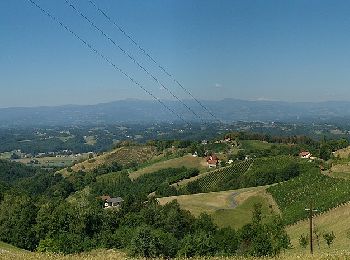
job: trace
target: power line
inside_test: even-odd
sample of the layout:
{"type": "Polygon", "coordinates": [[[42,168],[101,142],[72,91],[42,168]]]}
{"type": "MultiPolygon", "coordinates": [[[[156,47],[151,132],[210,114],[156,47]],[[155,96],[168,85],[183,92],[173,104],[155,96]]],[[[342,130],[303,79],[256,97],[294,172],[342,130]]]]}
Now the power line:
{"type": "Polygon", "coordinates": [[[121,69],[113,63],[110,59],[100,52],[88,42],[87,41],[83,39],[65,24],[59,20],[59,19],[43,8],[33,0],[28,0],[31,4],[40,10],[43,14],[47,16],[71,34],[77,39],[84,44],[85,48],[86,47],[103,59],[115,69],[121,73],[133,83],[143,90],[144,91],[154,99],[159,102],[162,106],[175,115],[182,121],[187,124],[190,124],[186,121],[178,114],[172,109],[169,107],[162,101],[158,98],[151,92],[148,90],[142,85],[128,74],[121,69]]]}
{"type": "Polygon", "coordinates": [[[140,44],[135,41],[133,37],[128,34],[122,27],[103,10],[93,1],[92,0],[88,0],[89,3],[108,20],[126,37],[146,56],[155,64],[156,64],[161,71],[162,71],[169,77],[184,91],[192,98],[213,118],[221,123],[222,123],[220,119],[219,119],[206,107],[196,98],[193,96],[191,92],[187,89],[169,72],[146,51],[140,44]]]}
{"type": "Polygon", "coordinates": [[[130,59],[142,70],[149,76],[159,85],[167,91],[171,96],[177,100],[196,117],[203,121],[201,117],[195,112],[186,104],[180,99],[156,77],[148,70],[142,65],[129,53],[124,49],[113,39],[108,35],[90,19],[85,15],[76,7],[69,1],[68,0],[64,0],[65,3],[70,7],[79,15],[85,20],[94,28],[98,31],[108,40],[116,47],[121,51],[130,59]]]}

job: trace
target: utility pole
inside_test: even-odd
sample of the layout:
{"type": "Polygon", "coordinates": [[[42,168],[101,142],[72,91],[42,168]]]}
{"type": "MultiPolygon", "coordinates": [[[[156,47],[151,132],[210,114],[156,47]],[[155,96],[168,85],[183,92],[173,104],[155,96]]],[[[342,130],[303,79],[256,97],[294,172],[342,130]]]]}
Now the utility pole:
{"type": "Polygon", "coordinates": [[[317,210],[314,210],[313,207],[313,203],[311,200],[310,204],[310,208],[309,209],[305,208],[306,211],[309,211],[309,222],[310,238],[310,253],[313,254],[313,212],[317,212],[317,210]]]}

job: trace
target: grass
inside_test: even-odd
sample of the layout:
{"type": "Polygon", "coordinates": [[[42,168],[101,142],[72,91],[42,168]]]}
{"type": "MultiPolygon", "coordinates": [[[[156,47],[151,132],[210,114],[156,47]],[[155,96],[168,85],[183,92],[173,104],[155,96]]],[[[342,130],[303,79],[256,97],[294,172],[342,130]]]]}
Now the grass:
{"type": "Polygon", "coordinates": [[[328,175],[331,177],[339,178],[350,179],[350,163],[347,162],[347,163],[336,164],[332,166],[330,170],[328,175]]]}
{"type": "Polygon", "coordinates": [[[250,222],[252,209],[254,204],[260,202],[263,206],[263,212],[270,216],[271,212],[271,208],[275,212],[279,212],[277,207],[271,196],[265,192],[266,186],[261,187],[245,188],[243,189],[219,192],[202,193],[198,194],[167,197],[158,199],[161,205],[163,205],[175,199],[176,199],[182,208],[190,211],[193,215],[197,216],[204,212],[212,216],[215,223],[220,227],[229,226],[235,228],[239,228],[250,222]]]}
{"type": "MultiPolygon", "coordinates": [[[[261,203],[262,205],[262,212],[265,217],[265,219],[269,219],[276,210],[272,210],[275,208],[270,203],[269,198],[265,196],[262,192],[256,192],[256,195],[252,195],[250,196],[236,207],[237,208],[231,209],[224,209],[215,211],[212,216],[214,221],[218,226],[223,227],[229,226],[236,229],[240,228],[246,224],[251,222],[252,215],[252,211],[254,204],[261,203]]],[[[244,193],[241,195],[245,195],[244,193]]]]}
{"type": "Polygon", "coordinates": [[[350,158],[350,146],[345,148],[344,148],[336,151],[334,154],[334,156],[339,158],[342,159],[346,159],[350,158]]]}
{"type": "Polygon", "coordinates": [[[85,139],[85,143],[88,145],[91,145],[92,146],[96,144],[97,142],[96,138],[94,137],[96,136],[87,136],[83,139],[85,139]]]}
{"type": "Polygon", "coordinates": [[[240,141],[242,150],[243,149],[252,150],[264,150],[269,149],[271,148],[273,144],[267,142],[256,140],[243,140],[241,141],[240,141]]]}
{"type": "Polygon", "coordinates": [[[4,251],[20,252],[21,252],[25,251],[21,249],[6,243],[0,241],[0,259],[2,259],[1,256],[1,252],[4,251]]]}
{"type": "Polygon", "coordinates": [[[59,139],[63,142],[66,142],[71,139],[75,138],[75,136],[73,135],[69,136],[62,136],[56,137],[59,139]]]}
{"type": "MultiPolygon", "coordinates": [[[[86,160],[71,167],[74,173],[80,170],[87,171],[91,171],[98,167],[102,165],[109,165],[116,162],[123,166],[127,166],[132,163],[143,163],[149,160],[155,156],[155,148],[148,146],[130,146],[118,148],[110,152],[108,152],[96,157],[92,160],[86,160]]],[[[64,175],[69,175],[70,173],[65,169],[60,172],[64,175]]]]}
{"type": "Polygon", "coordinates": [[[91,252],[82,253],[73,255],[66,255],[46,253],[40,253],[23,251],[5,250],[1,251],[1,241],[0,243],[0,259],[3,260],[54,260],[58,259],[63,260],[88,260],[86,259],[93,260],[98,260],[103,259],[108,260],[133,259],[129,257],[124,252],[115,250],[95,250],[91,252]]]}
{"type": "Polygon", "coordinates": [[[187,168],[196,168],[202,172],[206,171],[208,168],[206,164],[205,159],[198,157],[194,157],[191,155],[187,155],[182,157],[163,161],[157,162],[146,167],[140,169],[136,171],[129,174],[130,178],[135,179],[145,174],[150,173],[161,170],[161,169],[172,168],[179,168],[184,166],[187,168]]]}
{"type": "Polygon", "coordinates": [[[350,171],[348,172],[330,172],[328,175],[328,176],[336,178],[349,179],[350,179],[350,171]]]}
{"type": "MultiPolygon", "coordinates": [[[[45,253],[30,252],[10,247],[12,248],[3,249],[2,246],[3,243],[0,242],[0,259],[3,260],[100,260],[102,259],[107,260],[138,259],[140,260],[145,258],[133,258],[128,256],[125,252],[118,250],[107,250],[103,249],[95,250],[78,254],[68,255],[45,253]]],[[[242,260],[246,259],[255,260],[293,260],[297,259],[304,260],[327,260],[350,259],[350,252],[346,250],[335,250],[330,253],[323,252],[319,252],[315,251],[314,255],[310,255],[306,249],[305,252],[297,252],[288,250],[277,257],[266,257],[262,258],[250,257],[233,257],[210,257],[210,259],[215,260],[242,260]]],[[[191,260],[204,260],[209,259],[208,257],[195,257],[191,260]]],[[[179,260],[187,258],[176,258],[179,260]]],[[[163,258],[155,258],[160,260],[163,258]]]]}
{"type": "Polygon", "coordinates": [[[3,152],[5,153],[0,153],[0,159],[2,159],[9,160],[11,157],[12,153],[10,152],[3,152]]]}
{"type": "Polygon", "coordinates": [[[35,166],[48,167],[67,167],[72,166],[74,161],[76,160],[83,159],[87,159],[87,154],[79,157],[52,157],[32,158],[27,158],[15,160],[16,162],[20,162],[26,164],[31,164],[30,161],[33,160],[33,159],[38,161],[40,163],[36,164],[32,164],[35,166]]]}
{"type": "MultiPolygon", "coordinates": [[[[325,232],[329,232],[333,231],[336,237],[333,244],[329,249],[321,235],[320,242],[320,249],[315,241],[314,248],[315,252],[329,253],[333,253],[337,251],[345,250],[349,250],[350,236],[350,203],[338,207],[320,215],[314,217],[314,226],[320,233],[325,232]]],[[[292,244],[294,248],[293,251],[296,253],[303,253],[308,250],[301,248],[298,242],[301,234],[306,235],[309,231],[309,220],[305,220],[293,225],[288,227],[287,231],[291,239],[292,244]]]]}

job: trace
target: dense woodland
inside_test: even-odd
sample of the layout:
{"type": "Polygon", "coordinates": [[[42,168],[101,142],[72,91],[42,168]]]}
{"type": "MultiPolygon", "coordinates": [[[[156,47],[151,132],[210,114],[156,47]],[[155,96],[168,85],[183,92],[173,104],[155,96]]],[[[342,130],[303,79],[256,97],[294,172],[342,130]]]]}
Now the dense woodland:
{"type": "MultiPolygon", "coordinates": [[[[111,165],[103,165],[92,171],[80,171],[64,177],[60,174],[26,166],[16,163],[0,160],[0,240],[28,250],[73,253],[99,248],[116,248],[126,250],[129,254],[137,256],[156,257],[234,255],[273,256],[290,247],[289,239],[283,227],[306,216],[303,208],[309,192],[313,192],[315,201],[321,210],[326,210],[350,199],[350,192],[347,188],[349,184],[343,181],[335,181],[319,173],[318,162],[308,163],[295,158],[300,149],[308,149],[324,159],[331,157],[332,151],[349,145],[346,139],[317,141],[306,137],[297,136],[287,137],[272,137],[268,135],[238,132],[234,132],[218,138],[229,137],[237,142],[248,140],[259,140],[274,143],[270,148],[262,150],[247,149],[230,157],[235,161],[233,165],[221,168],[178,189],[171,184],[200,174],[197,169],[181,168],[169,168],[144,175],[134,180],[129,179],[129,172],[143,165],[134,165],[130,168],[115,163],[111,165]],[[159,205],[155,197],[234,189],[268,184],[279,183],[269,189],[282,211],[282,216],[277,216],[265,221],[261,211],[261,205],[255,205],[251,223],[237,230],[217,227],[208,215],[204,214],[196,218],[187,211],[181,209],[176,201],[163,206],[159,205]],[[101,196],[106,194],[113,196],[121,196],[124,200],[121,208],[103,209],[101,196]],[[327,196],[325,186],[332,187],[332,196],[327,196]],[[310,178],[315,181],[305,188],[303,183],[310,178]],[[252,159],[246,160],[245,155],[250,155],[252,159]]],[[[162,140],[164,141],[149,141],[147,145],[153,145],[160,151],[173,147],[182,148],[186,152],[201,151],[220,149],[224,151],[228,147],[220,144],[206,147],[199,141],[162,140]]]]}

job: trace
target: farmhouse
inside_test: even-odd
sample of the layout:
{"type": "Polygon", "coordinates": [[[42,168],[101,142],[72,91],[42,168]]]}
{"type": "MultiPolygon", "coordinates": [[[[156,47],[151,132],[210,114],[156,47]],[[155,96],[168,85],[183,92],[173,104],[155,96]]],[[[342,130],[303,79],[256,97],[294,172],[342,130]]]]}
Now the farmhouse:
{"type": "Polygon", "coordinates": [[[311,157],[311,153],[307,151],[303,151],[299,153],[300,158],[310,159],[309,158],[311,157]]]}
{"type": "Polygon", "coordinates": [[[120,208],[122,203],[124,200],[120,197],[112,198],[109,196],[101,196],[101,198],[103,202],[103,208],[120,208]]]}
{"type": "Polygon", "coordinates": [[[219,161],[218,157],[214,154],[212,155],[211,155],[206,158],[207,164],[209,168],[216,167],[217,167],[217,166],[219,162],[219,161]]]}

